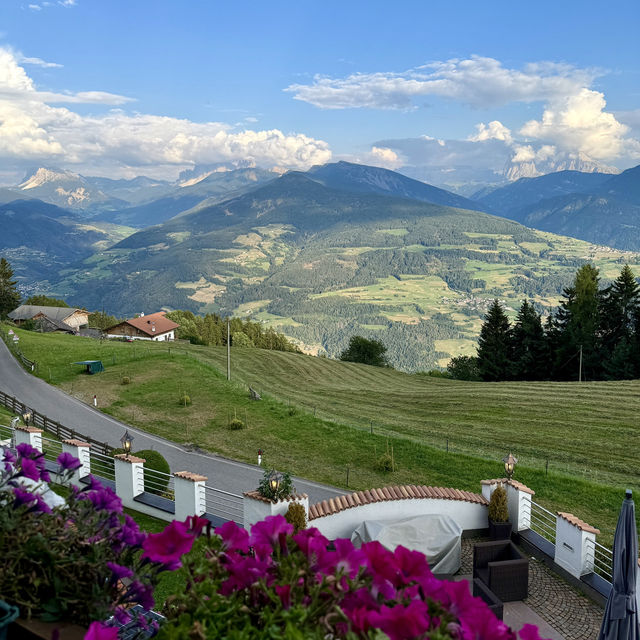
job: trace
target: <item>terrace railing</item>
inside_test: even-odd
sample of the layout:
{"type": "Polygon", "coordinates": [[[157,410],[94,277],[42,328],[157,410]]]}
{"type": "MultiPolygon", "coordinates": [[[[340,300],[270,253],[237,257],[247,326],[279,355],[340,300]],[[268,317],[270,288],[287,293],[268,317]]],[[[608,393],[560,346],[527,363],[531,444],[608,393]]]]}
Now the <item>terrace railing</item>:
{"type": "Polygon", "coordinates": [[[242,526],[243,524],[243,500],[242,496],[204,485],[203,489],[205,493],[205,508],[207,514],[221,518],[225,520],[232,520],[242,526]]]}
{"type": "Polygon", "coordinates": [[[105,455],[110,454],[112,449],[106,442],[101,442],[93,438],[86,436],[75,430],[47,417],[47,416],[32,409],[15,397],[0,391],[0,403],[15,414],[22,415],[28,412],[32,415],[32,423],[36,426],[56,435],[59,439],[79,439],[92,445],[92,450],[97,451],[105,455]]]}
{"type": "Polygon", "coordinates": [[[531,502],[530,523],[530,529],[552,544],[556,544],[556,524],[557,516],[553,513],[532,500],[531,502]]]}
{"type": "Polygon", "coordinates": [[[590,561],[593,565],[593,572],[601,577],[608,582],[612,584],[613,576],[613,550],[595,541],[588,541],[587,548],[587,554],[590,561]]]}
{"type": "Polygon", "coordinates": [[[162,496],[167,498],[174,499],[175,493],[174,477],[172,474],[145,467],[144,470],[144,490],[147,492],[162,496]]]}

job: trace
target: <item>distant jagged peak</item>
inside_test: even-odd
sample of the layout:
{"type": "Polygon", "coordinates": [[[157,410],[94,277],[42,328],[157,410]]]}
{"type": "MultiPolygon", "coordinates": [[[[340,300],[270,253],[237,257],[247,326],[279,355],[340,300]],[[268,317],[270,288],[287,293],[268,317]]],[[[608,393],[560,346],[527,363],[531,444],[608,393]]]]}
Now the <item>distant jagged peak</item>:
{"type": "Polygon", "coordinates": [[[83,179],[80,175],[67,170],[53,169],[40,167],[27,176],[23,182],[17,187],[22,190],[27,190],[42,186],[47,183],[56,182],[76,182],[83,179]]]}
{"type": "Polygon", "coordinates": [[[552,173],[563,171],[577,171],[583,173],[603,173],[615,175],[620,173],[619,169],[615,167],[603,164],[591,158],[585,154],[581,153],[576,155],[555,157],[552,159],[547,159],[543,161],[537,161],[534,159],[522,162],[507,162],[504,172],[505,177],[512,182],[524,178],[533,178],[552,173]]]}

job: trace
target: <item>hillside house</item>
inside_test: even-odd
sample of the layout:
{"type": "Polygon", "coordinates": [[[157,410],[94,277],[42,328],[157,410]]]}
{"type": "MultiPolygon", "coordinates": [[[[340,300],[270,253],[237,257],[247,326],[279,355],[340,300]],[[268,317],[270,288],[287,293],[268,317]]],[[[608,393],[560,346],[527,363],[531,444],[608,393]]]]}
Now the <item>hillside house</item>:
{"type": "Polygon", "coordinates": [[[22,305],[9,313],[8,316],[18,327],[29,320],[34,321],[38,330],[45,332],[62,331],[77,334],[81,328],[87,327],[89,312],[83,309],[64,307],[54,307],[35,305],[22,305]]]}
{"type": "Polygon", "coordinates": [[[159,312],[147,315],[143,314],[139,317],[128,319],[113,326],[106,329],[105,332],[108,338],[124,338],[135,340],[170,341],[175,339],[175,331],[180,325],[166,318],[166,312],[159,312]]]}

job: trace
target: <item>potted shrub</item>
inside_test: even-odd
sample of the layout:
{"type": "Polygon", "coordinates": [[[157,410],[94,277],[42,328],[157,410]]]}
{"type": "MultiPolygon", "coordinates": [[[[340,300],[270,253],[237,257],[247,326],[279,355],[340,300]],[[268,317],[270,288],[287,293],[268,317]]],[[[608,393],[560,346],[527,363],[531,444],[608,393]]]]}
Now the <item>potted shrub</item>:
{"type": "Polygon", "coordinates": [[[492,539],[499,540],[511,538],[512,525],[509,521],[509,517],[506,491],[502,485],[498,485],[491,495],[488,511],[489,525],[489,534],[492,539]]]}

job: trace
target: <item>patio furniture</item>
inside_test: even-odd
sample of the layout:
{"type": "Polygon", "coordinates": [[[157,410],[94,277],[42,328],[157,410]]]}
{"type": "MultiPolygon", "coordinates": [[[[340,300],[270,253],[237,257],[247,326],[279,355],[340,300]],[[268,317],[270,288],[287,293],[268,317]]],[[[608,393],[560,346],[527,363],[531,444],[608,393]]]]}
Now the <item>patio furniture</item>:
{"type": "Polygon", "coordinates": [[[529,561],[510,540],[479,543],[474,545],[473,564],[473,578],[480,580],[503,602],[526,599],[528,592],[528,579],[529,561]]]}
{"type": "Polygon", "coordinates": [[[489,608],[499,620],[503,620],[503,611],[504,607],[503,603],[481,580],[477,578],[473,580],[473,596],[479,597],[487,604],[489,608]]]}

